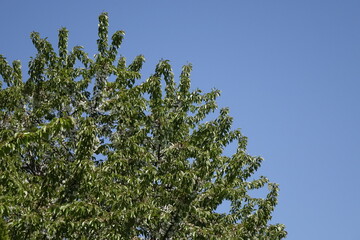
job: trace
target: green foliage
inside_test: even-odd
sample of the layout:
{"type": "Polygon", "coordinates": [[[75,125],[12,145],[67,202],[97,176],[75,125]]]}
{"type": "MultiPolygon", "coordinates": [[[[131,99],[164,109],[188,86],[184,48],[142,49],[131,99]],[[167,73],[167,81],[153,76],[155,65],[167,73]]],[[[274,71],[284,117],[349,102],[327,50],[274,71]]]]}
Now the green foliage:
{"type": "Polygon", "coordinates": [[[9,238],[6,225],[5,221],[1,218],[0,219],[0,240],[9,240],[9,238]]]}
{"type": "Polygon", "coordinates": [[[32,33],[31,38],[38,54],[29,61],[29,80],[23,81],[20,62],[16,61],[11,66],[0,54],[0,75],[5,85],[0,90],[0,213],[6,221],[9,234],[13,239],[270,239],[282,239],[287,235],[282,224],[270,225],[271,215],[277,202],[278,186],[264,177],[256,179],[252,176],[260,166],[263,159],[246,154],[247,139],[237,130],[232,129],[232,119],[227,108],[221,109],[217,118],[209,121],[207,115],[217,110],[216,99],[220,94],[216,89],[206,94],[199,90],[190,91],[191,64],[184,66],[177,84],[168,60],[160,61],[153,74],[145,81],[138,81],[141,77],[140,71],[145,60],[143,56],[136,57],[128,66],[124,57],[116,58],[125,32],[117,31],[108,43],[108,17],[105,12],[99,16],[98,53],[93,61],[78,45],[68,52],[68,31],[64,28],[59,30],[58,51],[37,33],[32,33]],[[267,186],[269,190],[265,198],[253,198],[249,192],[267,186]],[[231,201],[231,211],[226,214],[217,213],[216,209],[225,200],[231,201]],[[224,149],[232,142],[237,142],[237,149],[233,155],[225,156],[224,149]]]}

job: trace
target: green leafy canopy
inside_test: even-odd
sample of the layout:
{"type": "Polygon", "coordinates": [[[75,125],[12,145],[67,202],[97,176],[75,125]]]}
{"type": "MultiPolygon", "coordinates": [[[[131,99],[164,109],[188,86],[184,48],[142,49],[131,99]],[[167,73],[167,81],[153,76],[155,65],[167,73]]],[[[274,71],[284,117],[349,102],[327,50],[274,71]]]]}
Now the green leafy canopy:
{"type": "Polygon", "coordinates": [[[11,65],[0,54],[0,110],[0,214],[4,222],[3,227],[12,239],[267,239],[282,239],[287,235],[283,224],[270,224],[271,215],[277,203],[278,186],[264,177],[254,179],[253,175],[260,166],[263,158],[250,156],[246,151],[247,139],[239,131],[232,128],[232,119],[227,108],[220,109],[218,117],[208,121],[208,115],[217,109],[216,98],[220,95],[217,89],[207,93],[189,88],[192,65],[184,65],[177,83],[168,60],[163,60],[158,63],[153,74],[146,81],[141,81],[140,71],[145,60],[141,54],[128,65],[124,57],[118,57],[118,51],[125,33],[117,30],[108,40],[108,14],[102,13],[99,17],[98,37],[98,52],[92,60],[79,45],[68,51],[68,31],[64,28],[59,30],[58,50],[53,49],[53,45],[34,31],[30,37],[38,53],[29,62],[28,80],[23,80],[20,62],[15,60],[11,65]],[[248,192],[268,186],[268,195],[263,198],[252,197],[248,192]],[[229,213],[219,213],[215,211],[225,199],[232,203],[229,213]],[[232,142],[237,142],[237,150],[230,156],[224,155],[224,149],[232,142]]]}

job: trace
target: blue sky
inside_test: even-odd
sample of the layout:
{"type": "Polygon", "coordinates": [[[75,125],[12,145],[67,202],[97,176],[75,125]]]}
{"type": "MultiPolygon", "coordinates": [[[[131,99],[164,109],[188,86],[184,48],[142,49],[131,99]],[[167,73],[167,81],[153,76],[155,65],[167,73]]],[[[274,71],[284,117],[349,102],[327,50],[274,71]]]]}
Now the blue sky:
{"type": "Polygon", "coordinates": [[[139,54],[144,54],[147,60],[143,73],[146,79],[160,59],[170,59],[175,73],[179,76],[181,65],[193,63],[192,86],[208,91],[214,87],[223,91],[219,103],[221,107],[229,106],[234,120],[234,127],[240,127],[249,140],[248,150],[251,154],[263,156],[265,161],[259,173],[280,184],[281,190],[273,221],[286,224],[289,234],[287,239],[296,240],[310,239],[345,240],[360,239],[359,225],[360,207],[359,175],[360,165],[360,93],[360,1],[338,0],[272,0],[182,1],[157,0],[109,1],[44,1],[1,1],[0,14],[0,53],[6,56],[9,61],[21,59],[25,68],[29,59],[35,52],[29,37],[30,31],[37,31],[56,45],[58,28],[65,26],[70,30],[70,45],[83,45],[91,55],[96,54],[97,18],[102,11],[109,12],[111,31],[126,30],[126,37],[120,53],[130,59],[139,54]]]}

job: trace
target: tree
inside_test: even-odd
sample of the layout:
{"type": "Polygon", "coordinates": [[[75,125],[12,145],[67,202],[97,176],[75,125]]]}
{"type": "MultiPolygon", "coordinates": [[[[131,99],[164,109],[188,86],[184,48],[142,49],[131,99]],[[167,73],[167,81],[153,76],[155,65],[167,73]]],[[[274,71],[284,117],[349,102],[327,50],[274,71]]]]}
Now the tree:
{"type": "Polygon", "coordinates": [[[247,139],[237,130],[232,129],[232,119],[227,108],[221,109],[217,118],[208,121],[208,114],[217,110],[216,99],[219,95],[218,89],[205,94],[198,90],[190,90],[190,79],[191,65],[184,66],[177,84],[168,60],[163,60],[158,63],[153,74],[145,81],[140,81],[140,71],[145,60],[141,54],[128,65],[124,57],[116,57],[124,36],[124,31],[116,31],[108,42],[108,15],[104,13],[99,16],[98,52],[92,60],[79,45],[68,51],[68,31],[64,28],[59,30],[58,52],[54,50],[50,42],[35,32],[30,35],[37,52],[36,56],[29,61],[28,80],[23,81],[20,61],[14,61],[11,65],[0,55],[0,74],[6,86],[2,86],[0,92],[0,214],[6,222],[10,237],[14,239],[272,239],[282,239],[287,235],[282,224],[269,224],[278,197],[278,186],[264,177],[254,179],[253,175],[260,166],[263,158],[250,156],[246,151],[247,139]],[[270,188],[265,198],[253,198],[249,191],[265,187],[270,188]],[[225,200],[231,201],[231,210],[224,215],[215,210],[225,200]],[[234,140],[238,145],[236,152],[231,156],[225,156],[224,149],[234,140]]]}

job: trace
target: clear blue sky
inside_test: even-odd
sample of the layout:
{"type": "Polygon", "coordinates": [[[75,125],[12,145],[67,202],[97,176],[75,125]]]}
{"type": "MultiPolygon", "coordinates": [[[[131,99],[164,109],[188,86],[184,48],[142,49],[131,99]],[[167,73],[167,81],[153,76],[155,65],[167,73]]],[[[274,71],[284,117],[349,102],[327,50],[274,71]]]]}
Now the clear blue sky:
{"type": "Polygon", "coordinates": [[[249,140],[248,150],[251,154],[264,156],[265,161],[259,173],[280,184],[281,189],[279,203],[274,214],[274,221],[286,224],[290,240],[318,239],[337,240],[360,240],[359,222],[360,210],[360,108],[360,0],[226,0],[191,0],[171,1],[167,0],[97,1],[44,1],[0,1],[0,52],[10,60],[21,59],[24,65],[35,52],[29,37],[30,31],[37,31],[57,45],[57,29],[64,26],[70,30],[70,45],[84,45],[86,52],[95,54],[97,34],[97,16],[104,11],[109,12],[111,31],[126,30],[126,36],[121,53],[129,59],[139,54],[144,54],[147,60],[144,72],[146,78],[161,58],[171,60],[175,74],[179,74],[182,65],[191,62],[194,66],[192,86],[207,90],[215,87],[221,90],[220,106],[229,106],[235,121],[235,127],[240,127],[249,140]]]}

